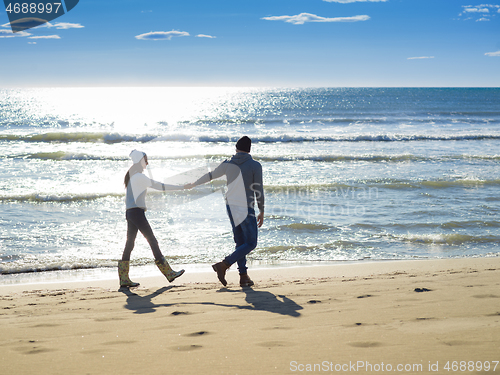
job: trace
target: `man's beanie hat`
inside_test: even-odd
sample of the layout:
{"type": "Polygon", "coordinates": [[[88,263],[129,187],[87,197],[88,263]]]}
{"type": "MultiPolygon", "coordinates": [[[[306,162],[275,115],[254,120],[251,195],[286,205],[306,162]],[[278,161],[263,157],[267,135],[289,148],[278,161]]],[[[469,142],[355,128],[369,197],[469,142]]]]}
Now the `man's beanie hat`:
{"type": "Polygon", "coordinates": [[[251,140],[249,137],[245,136],[243,136],[237,141],[236,145],[236,149],[241,151],[250,152],[251,146],[251,140]]]}

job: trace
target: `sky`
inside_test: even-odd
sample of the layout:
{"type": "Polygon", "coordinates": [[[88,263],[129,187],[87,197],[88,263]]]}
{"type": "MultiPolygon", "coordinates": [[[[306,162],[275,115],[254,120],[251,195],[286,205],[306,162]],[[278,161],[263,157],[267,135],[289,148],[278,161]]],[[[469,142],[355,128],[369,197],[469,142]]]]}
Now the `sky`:
{"type": "Polygon", "coordinates": [[[153,0],[81,0],[72,10],[44,25],[12,34],[6,9],[0,7],[0,88],[26,87],[93,86],[226,86],[279,87],[500,87],[500,1],[483,3],[469,0],[153,0]]]}

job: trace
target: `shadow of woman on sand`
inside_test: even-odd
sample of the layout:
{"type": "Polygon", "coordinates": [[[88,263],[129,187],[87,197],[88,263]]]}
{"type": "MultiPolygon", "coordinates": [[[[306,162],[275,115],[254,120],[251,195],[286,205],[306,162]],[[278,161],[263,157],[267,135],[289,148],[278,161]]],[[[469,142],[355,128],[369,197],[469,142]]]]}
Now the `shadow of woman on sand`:
{"type": "Polygon", "coordinates": [[[127,309],[132,311],[136,314],[142,314],[151,313],[155,312],[157,308],[162,307],[167,307],[175,305],[173,304],[156,304],[152,302],[152,298],[153,298],[173,288],[173,286],[169,286],[167,287],[163,287],[145,296],[141,296],[133,292],[129,288],[123,287],[118,290],[128,296],[126,303],[124,307],[127,309]]]}

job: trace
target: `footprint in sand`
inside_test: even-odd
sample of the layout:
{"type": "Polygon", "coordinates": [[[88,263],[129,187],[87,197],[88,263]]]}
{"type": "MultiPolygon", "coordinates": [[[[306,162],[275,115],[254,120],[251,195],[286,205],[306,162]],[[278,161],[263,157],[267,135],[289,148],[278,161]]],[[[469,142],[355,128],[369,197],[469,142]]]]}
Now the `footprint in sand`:
{"type": "Polygon", "coordinates": [[[102,345],[109,346],[113,346],[128,345],[132,345],[136,343],[137,343],[137,341],[129,340],[124,340],[120,341],[111,341],[102,343],[102,345]]]}
{"type": "Polygon", "coordinates": [[[449,346],[466,346],[474,345],[478,345],[482,344],[480,342],[466,341],[458,340],[454,340],[456,341],[450,341],[442,342],[442,344],[449,346]]]}
{"type": "Polygon", "coordinates": [[[196,332],[188,334],[186,335],[192,337],[196,337],[205,336],[209,334],[209,332],[205,331],[198,331],[200,332],[196,332]]]}
{"type": "Polygon", "coordinates": [[[486,294],[482,295],[475,295],[472,297],[477,298],[500,298],[500,296],[499,296],[492,294],[486,294]]]}
{"type": "Polygon", "coordinates": [[[47,348],[40,345],[42,344],[33,340],[29,340],[26,344],[25,346],[21,346],[13,348],[13,350],[17,351],[23,354],[39,354],[49,352],[56,351],[56,349],[47,348]]]}
{"type": "Polygon", "coordinates": [[[432,291],[432,290],[425,288],[415,288],[414,291],[417,292],[427,292],[432,291]]]}
{"type": "Polygon", "coordinates": [[[176,316],[179,315],[188,315],[189,313],[190,312],[180,311],[175,311],[170,314],[176,316]]]}
{"type": "Polygon", "coordinates": [[[360,348],[370,348],[383,346],[383,344],[379,342],[351,342],[353,343],[348,343],[349,346],[360,348]]]}
{"type": "Polygon", "coordinates": [[[200,345],[186,345],[184,346],[177,346],[171,347],[171,350],[178,351],[186,351],[188,352],[194,350],[200,349],[203,347],[200,345]]]}
{"type": "Polygon", "coordinates": [[[357,297],[357,298],[361,299],[359,298],[364,298],[373,297],[373,295],[367,294],[366,295],[362,295],[357,297]]]}
{"type": "Polygon", "coordinates": [[[257,345],[269,348],[278,347],[285,347],[292,346],[293,344],[289,342],[283,341],[269,341],[271,342],[266,342],[258,343],[257,345]]]}

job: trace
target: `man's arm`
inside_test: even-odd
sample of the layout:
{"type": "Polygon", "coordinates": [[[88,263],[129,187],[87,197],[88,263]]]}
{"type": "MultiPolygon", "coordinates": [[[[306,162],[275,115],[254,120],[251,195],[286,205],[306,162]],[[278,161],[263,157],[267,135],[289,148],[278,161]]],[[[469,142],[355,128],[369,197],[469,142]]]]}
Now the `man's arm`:
{"type": "Polygon", "coordinates": [[[196,186],[204,184],[214,179],[220,178],[224,175],[226,171],[227,163],[223,162],[216,168],[212,171],[207,173],[194,182],[193,183],[189,183],[184,185],[184,189],[190,189],[196,186]]]}
{"type": "Polygon", "coordinates": [[[262,167],[259,162],[254,174],[254,182],[251,187],[255,194],[255,196],[259,210],[260,211],[257,217],[257,222],[259,229],[262,225],[264,220],[264,191],[263,186],[262,167]]]}
{"type": "Polygon", "coordinates": [[[257,223],[259,229],[263,224],[264,218],[264,211],[260,211],[257,217],[257,223]]]}

